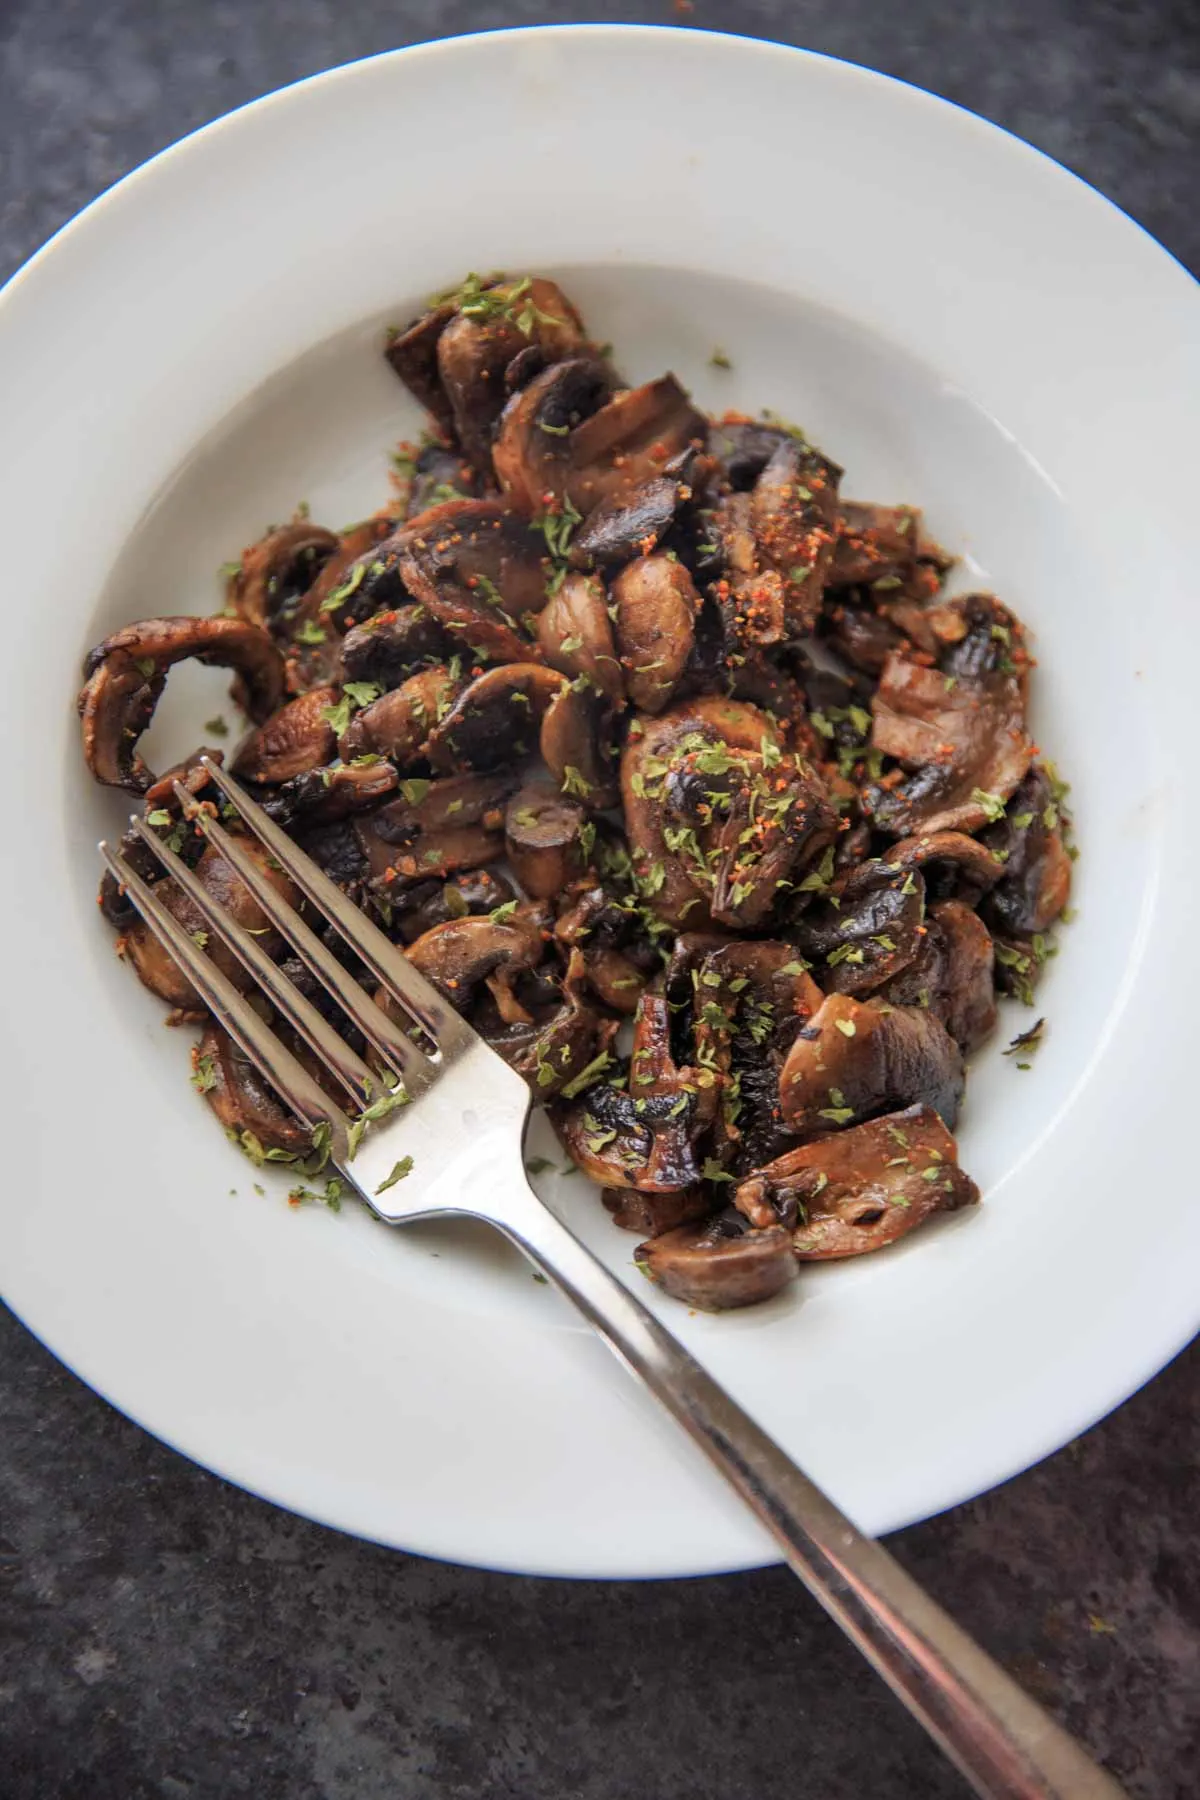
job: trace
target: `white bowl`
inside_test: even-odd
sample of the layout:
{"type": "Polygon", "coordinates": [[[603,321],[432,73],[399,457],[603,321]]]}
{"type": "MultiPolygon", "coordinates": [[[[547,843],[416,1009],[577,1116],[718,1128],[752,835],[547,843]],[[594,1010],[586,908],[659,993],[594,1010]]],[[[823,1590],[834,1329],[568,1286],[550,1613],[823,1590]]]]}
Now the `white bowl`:
{"type": "MultiPolygon", "coordinates": [[[[1194,671],[1200,663],[1193,522],[1200,409],[1200,295],[1185,273],[1121,214],[1054,164],[967,113],[864,70],[771,45],[674,30],[587,27],[512,33],[427,45],[329,73],[235,113],[156,159],[87,210],[10,284],[0,301],[0,517],[9,551],[8,680],[2,718],[10,870],[1,899],[8,956],[2,1051],[9,1120],[1,1266],[10,1303],[54,1351],[113,1402],[187,1454],[275,1501],[350,1531],[426,1553],[516,1570],[609,1576],[706,1572],[768,1560],[767,1540],[552,1292],[479,1235],[385,1231],[363,1216],[291,1211],[228,1146],[185,1080],[186,1044],[121,966],[94,908],[97,835],[119,828],[125,805],[84,776],[70,702],[84,649],[129,617],[215,606],[217,565],[302,499],[334,525],[384,498],[386,448],[417,420],[379,355],[381,328],[472,267],[556,272],[635,377],[673,366],[705,405],[778,408],[846,466],[851,494],[924,504],[936,533],[1029,621],[1037,641],[1036,728],[1075,786],[1079,910],[1038,998],[1051,1030],[1032,1073],[988,1049],[973,1067],[960,1144],[986,1202],[876,1258],[804,1272],[797,1299],[714,1320],[662,1301],[669,1323],[865,1528],[882,1532],[974,1494],[1053,1449],[1131,1392],[1197,1327],[1200,1219],[1190,1158],[1192,1040],[1200,977],[1186,937],[1197,892],[1194,671]],[[729,374],[707,366],[714,343],[733,358],[729,374]]],[[[223,701],[224,678],[182,670],[167,701],[177,743],[223,701]]],[[[561,1200],[601,1255],[629,1273],[631,1245],[577,1179],[561,1200]]]]}

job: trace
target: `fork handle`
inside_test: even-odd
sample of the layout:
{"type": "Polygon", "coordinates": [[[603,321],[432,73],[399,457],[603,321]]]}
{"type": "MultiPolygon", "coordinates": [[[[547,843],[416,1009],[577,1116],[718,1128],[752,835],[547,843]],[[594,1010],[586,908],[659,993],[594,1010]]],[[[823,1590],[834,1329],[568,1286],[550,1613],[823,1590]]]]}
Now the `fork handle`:
{"type": "Polygon", "coordinates": [[[939,1607],[879,1543],[863,1535],[648,1310],[531,1191],[521,1172],[515,1171],[493,1211],[493,1222],[555,1282],[623,1361],[686,1430],[774,1537],[787,1563],[985,1800],[1120,1800],[1124,1790],[939,1607]]]}

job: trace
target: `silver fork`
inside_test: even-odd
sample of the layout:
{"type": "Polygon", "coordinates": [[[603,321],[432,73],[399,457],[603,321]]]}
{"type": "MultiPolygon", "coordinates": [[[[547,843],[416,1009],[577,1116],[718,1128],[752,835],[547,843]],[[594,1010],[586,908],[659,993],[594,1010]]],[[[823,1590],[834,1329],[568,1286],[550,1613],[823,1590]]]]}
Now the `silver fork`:
{"type": "Polygon", "coordinates": [[[345,1094],[350,1106],[339,1108],[124,858],[102,842],[100,853],[146,922],[222,1024],[311,1133],[328,1125],[329,1162],[381,1220],[394,1225],[448,1214],[482,1219],[501,1232],[551,1278],[702,1449],[775,1539],[785,1560],[970,1782],[987,1800],[1117,1800],[1120,1786],[929,1598],[878,1543],[862,1535],[641,1303],[534,1193],[525,1177],[521,1150],[531,1102],[526,1084],[415,970],[408,960],[219,766],[204,759],[215,785],[321,918],[330,923],[413,1023],[407,1030],[389,1018],[277,891],[241,844],[177,785],[179,802],[246,884],[269,919],[400,1081],[409,1100],[395,1112],[381,1080],[272,961],[253,936],[231,920],[176,854],[139,818],[132,822],[160,863],[345,1094]],[[378,1119],[362,1131],[362,1114],[373,1107],[378,1119]]]}

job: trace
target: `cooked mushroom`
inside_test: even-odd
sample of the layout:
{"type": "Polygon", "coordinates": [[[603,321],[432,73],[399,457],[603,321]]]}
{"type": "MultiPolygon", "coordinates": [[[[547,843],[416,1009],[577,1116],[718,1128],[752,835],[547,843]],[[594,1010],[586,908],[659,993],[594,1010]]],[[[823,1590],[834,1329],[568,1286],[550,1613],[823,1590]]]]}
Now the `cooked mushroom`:
{"type": "Polygon", "coordinates": [[[404,765],[421,753],[437,725],[451,710],[464,685],[445,666],[434,666],[412,675],[398,687],[372,701],[354,715],[339,741],[339,753],[345,761],[369,755],[384,755],[404,765]]]}
{"type": "Polygon", "coordinates": [[[986,925],[970,907],[957,900],[944,900],[931,907],[918,956],[880,992],[880,997],[896,1005],[929,1007],[966,1055],[990,1035],[996,1023],[994,945],[986,925]]]}
{"type": "Polygon", "coordinates": [[[474,1011],[473,1021],[484,1037],[528,1083],[535,1097],[544,1103],[590,1080],[590,1071],[609,1065],[608,1052],[616,1026],[614,1021],[602,1018],[581,993],[582,962],[573,955],[561,985],[549,982],[549,993],[531,994],[532,978],[519,976],[511,986],[504,975],[489,981],[492,1006],[474,1011]],[[507,1022],[498,1029],[486,1016],[491,1009],[507,1022]]]}
{"type": "Polygon", "coordinates": [[[669,375],[636,389],[615,392],[611,370],[599,362],[580,357],[548,369],[509,401],[498,425],[492,460],[502,490],[530,514],[546,509],[548,496],[586,520],[594,509],[664,473],[667,465],[693,442],[703,440],[705,424],[674,377],[669,375]]]}
{"type": "Polygon", "coordinates": [[[281,638],[288,639],[296,603],[308,592],[327,561],[339,548],[338,535],[299,517],[284,526],[272,528],[263,538],[243,551],[240,566],[229,582],[228,598],[238,617],[281,638]]]}
{"type": "Polygon", "coordinates": [[[414,967],[454,1005],[465,1011],[474,989],[500,968],[514,974],[515,970],[534,968],[542,959],[545,947],[541,923],[535,912],[518,910],[499,921],[487,916],[469,916],[452,919],[425,932],[409,946],[407,954],[414,967]]]}
{"type": "Polygon", "coordinates": [[[401,796],[357,819],[355,827],[373,887],[384,895],[399,894],[405,883],[434,877],[443,878],[462,868],[474,868],[499,858],[503,851],[504,807],[515,782],[509,774],[500,773],[489,775],[469,775],[430,782],[412,778],[403,784],[401,796]]]}
{"type": "Polygon", "coordinates": [[[552,898],[560,894],[581,874],[586,860],[582,843],[587,820],[583,807],[560,793],[536,784],[521,788],[509,802],[505,817],[506,849],[509,861],[524,890],[535,898],[552,898]]]}
{"type": "Polygon", "coordinates": [[[802,951],[819,966],[815,974],[823,989],[855,995],[873,992],[918,957],[924,934],[925,888],[918,870],[892,867],[884,861],[870,860],[828,884],[824,895],[799,917],[794,930],[802,951]]]}
{"type": "Polygon", "coordinates": [[[394,476],[404,489],[404,518],[411,519],[439,504],[458,499],[481,497],[479,472],[459,451],[431,437],[418,446],[401,446],[401,454],[393,456],[394,476]]]}
{"type": "Polygon", "coordinates": [[[255,1066],[223,1028],[213,1023],[207,1027],[193,1053],[193,1080],[227,1133],[260,1157],[272,1149],[287,1158],[302,1159],[312,1150],[311,1135],[289,1111],[255,1066]]]}
{"type": "Polygon", "coordinates": [[[397,771],[391,763],[379,759],[358,764],[334,764],[298,775],[271,791],[263,800],[264,808],[275,821],[289,830],[307,831],[316,826],[331,824],[374,809],[395,790],[399,783],[397,771]]]}
{"type": "Polygon", "coordinates": [[[433,879],[417,883],[398,896],[397,905],[401,908],[393,920],[399,937],[410,943],[435,926],[456,918],[493,912],[515,898],[514,890],[504,875],[490,868],[459,869],[449,880],[433,879]]]}
{"type": "Polygon", "coordinates": [[[894,651],[888,658],[873,700],[872,747],[914,772],[895,784],[888,777],[869,788],[865,796],[876,825],[896,835],[954,830],[971,832],[996,817],[1027,771],[1032,752],[1025,726],[1020,674],[1002,666],[1003,656],[991,667],[970,636],[936,669],[894,651]],[[952,656],[959,674],[946,667],[952,656]]]}
{"type": "Polygon", "coordinates": [[[460,304],[457,314],[438,335],[436,351],[439,378],[451,410],[458,439],[476,466],[490,474],[493,429],[507,397],[505,372],[515,359],[535,343],[542,361],[555,362],[582,353],[587,337],[578,314],[557,285],[542,278],[527,278],[515,283],[500,282],[460,304]]]}
{"type": "Polygon", "coordinates": [[[599,577],[572,572],[566,575],[537,618],[536,636],[546,662],[571,678],[585,677],[618,708],[625,704],[624,681],[616,650],[604,587],[599,577]]]}
{"type": "Polygon", "coordinates": [[[678,1227],[708,1218],[714,1211],[712,1199],[702,1184],[694,1187],[667,1193],[648,1194],[631,1187],[609,1188],[602,1192],[602,1202],[617,1226],[646,1238],[659,1236],[678,1227]]]}
{"type": "Polygon", "coordinates": [[[239,678],[235,691],[251,718],[261,723],[277,709],[283,696],[283,664],[267,632],[240,619],[184,617],[146,619],[117,631],[90,652],[84,663],[85,685],[79,697],[85,762],[97,781],[141,793],[155,780],[136,750],[138,740],[145,731],[165,686],[166,671],[175,663],[189,658],[235,670],[239,678]]]}
{"type": "Polygon", "coordinates": [[[952,1130],[964,1086],[963,1055],[942,1024],[930,1011],[862,1003],[842,994],[831,994],[795,1039],[780,1076],[780,1101],[784,1122],[798,1134],[816,1134],[919,1102],[933,1107],[952,1130]]]}
{"type": "Polygon", "coordinates": [[[686,567],[676,558],[658,554],[642,556],[626,565],[615,578],[611,591],[615,622],[615,635],[628,693],[634,705],[646,713],[660,712],[669,700],[691,655],[699,597],[686,567]]]}
{"type": "Polygon", "coordinates": [[[419,604],[412,604],[380,613],[348,631],[341,644],[341,667],[344,680],[371,683],[384,692],[397,688],[425,665],[448,661],[454,646],[437,621],[419,604]]]}
{"type": "Polygon", "coordinates": [[[1069,900],[1071,885],[1071,860],[1063,843],[1060,807],[1047,772],[1038,765],[1031,769],[1008,803],[1003,821],[984,834],[983,842],[1002,859],[1002,877],[992,888],[982,909],[984,918],[1005,934],[1023,936],[1044,933],[1062,913],[1069,900]]]}
{"type": "Polygon", "coordinates": [[[928,889],[938,897],[947,898],[952,893],[969,892],[974,899],[992,887],[1005,872],[1005,864],[984,842],[958,831],[920,832],[893,844],[884,852],[884,862],[904,870],[921,870],[928,889]]]}
{"type": "Polygon", "coordinates": [[[709,1224],[683,1225],[639,1245],[633,1255],[643,1273],[677,1299],[698,1310],[719,1311],[759,1303],[781,1292],[798,1274],[790,1233],[778,1226],[753,1231],[739,1214],[725,1211],[709,1224]]]}
{"type": "Polygon", "coordinates": [[[404,330],[393,329],[389,333],[385,354],[386,360],[422,406],[431,413],[440,429],[448,434],[454,430],[453,410],[441,384],[437,353],[438,340],[455,315],[455,307],[447,302],[438,302],[404,330]]]}
{"type": "Polygon", "coordinates": [[[539,747],[543,759],[564,794],[580,799],[590,810],[597,811],[612,807],[617,801],[617,771],[613,731],[613,714],[603,695],[595,691],[589,683],[578,681],[563,684],[548,705],[542,720],[539,747]]]}
{"type": "Polygon", "coordinates": [[[711,422],[707,443],[708,452],[716,459],[725,484],[734,491],[749,491],[777,450],[788,441],[791,433],[785,428],[760,422],[738,414],[726,414],[722,419],[711,422]]]}
{"type": "Polygon", "coordinates": [[[680,504],[689,491],[686,483],[675,476],[655,476],[630,492],[619,491],[613,499],[596,507],[571,539],[567,558],[575,569],[607,568],[623,564],[638,556],[651,556],[671,528],[680,504]]]}
{"type": "Polygon", "coordinates": [[[519,764],[536,750],[540,724],[551,702],[567,684],[558,672],[535,663],[511,662],[480,674],[464,688],[428,734],[424,752],[437,770],[449,773],[519,764]]]}
{"type": "Polygon", "coordinates": [[[958,1167],[957,1145],[936,1112],[924,1105],[915,1105],[786,1153],[739,1185],[734,1202],[751,1224],[764,1229],[780,1222],[791,1230],[794,1254],[802,1260],[822,1260],[863,1254],[880,1248],[909,1233],[938,1211],[953,1210],[979,1200],[978,1188],[958,1167]]]}
{"type": "Polygon", "coordinates": [[[838,513],[838,484],[843,471],[811,447],[790,436],[774,453],[755,484],[751,498],[751,522],[759,557],[781,578],[785,633],[792,640],[809,634],[816,623],[833,553],[838,513]]]}
{"type": "Polygon", "coordinates": [[[893,591],[909,573],[916,558],[921,526],[920,511],[906,506],[886,506],[842,500],[828,576],[829,588],[887,583],[876,591],[881,594],[893,591]]]}
{"type": "Polygon", "coordinates": [[[234,757],[232,769],[239,778],[256,783],[279,784],[331,762],[336,748],[335,733],[327,715],[338,699],[337,689],[319,686],[290,701],[244,740],[234,757]]]}
{"type": "MultiPolygon", "coordinates": [[[[197,1016],[206,1011],[194,988],[147,925],[139,918],[118,941],[119,953],[131,963],[143,984],[173,1007],[197,1016]]],[[[214,847],[207,846],[195,864],[194,873],[208,893],[239,927],[255,934],[260,947],[273,955],[283,943],[246,885],[214,847]]],[[[208,953],[215,966],[241,990],[253,986],[253,979],[214,933],[210,937],[203,914],[169,877],[157,884],[156,897],[186,931],[208,947],[208,953]]],[[[240,847],[258,864],[273,887],[292,906],[300,899],[292,884],[257,839],[245,837],[240,847]]]]}

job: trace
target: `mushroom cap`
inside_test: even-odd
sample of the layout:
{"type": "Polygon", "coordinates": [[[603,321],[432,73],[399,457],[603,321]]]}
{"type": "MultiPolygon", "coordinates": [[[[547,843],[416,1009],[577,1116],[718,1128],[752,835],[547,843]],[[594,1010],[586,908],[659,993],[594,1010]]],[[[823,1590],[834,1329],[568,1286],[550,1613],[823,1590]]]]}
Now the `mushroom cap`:
{"type": "Polygon", "coordinates": [[[784,1122],[799,1135],[814,1135],[919,1102],[932,1107],[952,1130],[964,1087],[963,1055],[932,1010],[874,1004],[837,993],[829,995],[792,1044],[780,1077],[780,1103],[784,1122]]]}

